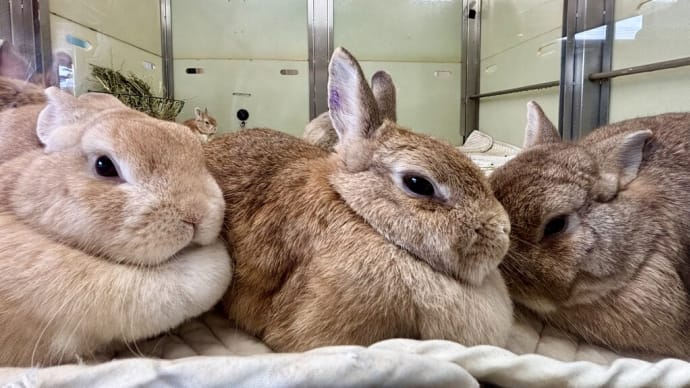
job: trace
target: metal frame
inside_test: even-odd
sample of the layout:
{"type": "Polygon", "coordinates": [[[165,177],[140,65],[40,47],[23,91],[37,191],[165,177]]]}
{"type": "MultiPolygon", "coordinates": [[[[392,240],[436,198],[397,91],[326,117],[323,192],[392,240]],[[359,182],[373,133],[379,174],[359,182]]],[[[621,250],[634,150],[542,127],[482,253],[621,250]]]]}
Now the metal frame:
{"type": "Polygon", "coordinates": [[[564,0],[563,37],[559,107],[559,126],[563,139],[577,139],[583,137],[594,129],[608,122],[610,87],[608,80],[590,80],[588,74],[611,71],[612,48],[614,29],[614,0],[564,0]],[[577,34],[604,25],[606,28],[605,40],[595,40],[577,39],[577,34]]]}
{"type": "Polygon", "coordinates": [[[10,2],[7,0],[2,0],[0,3],[0,39],[11,41],[12,35],[12,24],[10,8],[10,2]]]}
{"type": "Polygon", "coordinates": [[[463,0],[463,14],[461,20],[462,41],[461,54],[462,69],[461,74],[461,98],[460,121],[460,133],[463,143],[472,131],[479,128],[479,102],[477,96],[479,96],[480,88],[481,34],[481,0],[463,0]],[[474,11],[474,18],[470,18],[470,11],[474,11]]]}
{"type": "Polygon", "coordinates": [[[671,60],[657,62],[649,64],[634,66],[605,72],[593,73],[589,75],[589,79],[593,81],[609,79],[617,77],[643,73],[676,68],[686,66],[690,66],[690,57],[684,57],[671,60]]]}
{"type": "Polygon", "coordinates": [[[163,90],[164,88],[163,96],[167,98],[174,98],[174,83],[173,60],[172,27],[171,0],[159,0],[160,8],[161,46],[163,90]]]}
{"type": "Polygon", "coordinates": [[[37,2],[38,12],[38,26],[35,26],[39,33],[41,58],[43,74],[45,74],[49,71],[55,71],[55,79],[57,79],[57,68],[53,69],[53,59],[51,35],[50,20],[50,5],[49,0],[34,0],[37,2]]]}
{"type": "Polygon", "coordinates": [[[309,89],[309,114],[310,120],[328,109],[327,82],[328,84],[328,66],[330,58],[334,49],[333,32],[333,0],[307,0],[308,4],[308,33],[309,89]]]}
{"type": "Polygon", "coordinates": [[[535,90],[544,89],[559,86],[561,81],[549,81],[547,82],[534,84],[513,88],[500,90],[491,92],[481,93],[469,96],[469,99],[478,99],[483,98],[503,95],[516,93],[535,90]]]}
{"type": "MultiPolygon", "coordinates": [[[[43,73],[44,69],[44,56],[41,43],[42,41],[39,13],[39,0],[9,0],[9,10],[11,22],[11,40],[13,45],[23,57],[29,60],[32,67],[28,75],[31,76],[37,73],[43,73]]],[[[50,63],[50,55],[46,60],[50,63]]]]}

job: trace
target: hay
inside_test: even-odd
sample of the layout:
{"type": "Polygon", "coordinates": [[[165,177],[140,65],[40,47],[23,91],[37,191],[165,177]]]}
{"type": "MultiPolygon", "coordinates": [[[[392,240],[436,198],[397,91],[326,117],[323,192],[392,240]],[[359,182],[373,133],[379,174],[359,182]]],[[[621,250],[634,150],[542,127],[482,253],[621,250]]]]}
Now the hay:
{"type": "Polygon", "coordinates": [[[126,105],[148,114],[153,117],[165,120],[174,121],[184,106],[184,101],[153,96],[150,86],[143,80],[131,72],[127,77],[118,71],[91,64],[92,72],[93,77],[97,80],[105,92],[112,94],[126,105]]]}

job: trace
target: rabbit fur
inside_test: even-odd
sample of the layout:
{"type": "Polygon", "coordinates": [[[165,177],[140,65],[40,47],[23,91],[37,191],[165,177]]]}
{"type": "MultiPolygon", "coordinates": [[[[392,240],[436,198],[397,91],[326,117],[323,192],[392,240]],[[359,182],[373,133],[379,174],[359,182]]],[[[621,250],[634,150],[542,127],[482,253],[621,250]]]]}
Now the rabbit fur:
{"type": "Polygon", "coordinates": [[[46,100],[43,89],[39,86],[28,82],[0,76],[0,111],[10,108],[14,108],[27,105],[40,104],[44,104],[46,100]]]}
{"type": "MultiPolygon", "coordinates": [[[[372,75],[371,84],[372,92],[382,119],[387,119],[394,122],[397,122],[396,103],[396,89],[391,77],[386,71],[378,71],[372,75]]],[[[308,142],[332,152],[338,140],[338,136],[329,115],[329,112],[323,112],[308,124],[305,128],[303,138],[308,142]]]]}
{"type": "Polygon", "coordinates": [[[195,118],[184,121],[183,125],[184,125],[191,129],[194,134],[202,141],[208,141],[213,137],[217,130],[217,122],[215,118],[211,117],[208,113],[208,109],[206,108],[202,111],[200,107],[195,107],[194,111],[195,115],[195,118]]]}
{"type": "Polygon", "coordinates": [[[209,309],[220,299],[231,279],[231,262],[224,244],[217,241],[224,213],[222,193],[205,166],[200,144],[185,126],[155,119],[126,107],[110,95],[89,93],[76,98],[53,87],[46,90],[47,102],[43,109],[22,110],[31,106],[7,110],[23,116],[15,130],[33,132],[43,146],[38,149],[29,149],[0,165],[0,339],[0,366],[49,365],[73,361],[105,351],[112,345],[153,336],[209,309]]]}
{"type": "Polygon", "coordinates": [[[287,134],[267,129],[249,129],[227,134],[204,144],[208,166],[218,181],[226,199],[226,216],[224,232],[236,267],[234,280],[223,300],[228,316],[241,328],[260,338],[276,351],[301,351],[320,346],[342,344],[367,345],[386,338],[450,339],[468,345],[505,343],[512,321],[512,304],[497,267],[508,246],[509,218],[493,196],[481,170],[450,145],[410,131],[382,117],[357,61],[343,48],[335,49],[329,68],[329,113],[339,137],[334,154],[287,134]]]}
{"type": "Polygon", "coordinates": [[[524,151],[492,173],[490,179],[494,192],[510,215],[512,227],[510,249],[501,267],[514,300],[538,314],[541,318],[590,342],[617,350],[686,358],[690,357],[690,265],[689,260],[690,226],[690,113],[670,113],[627,120],[597,129],[578,143],[563,142],[554,126],[535,102],[529,102],[524,151]]]}

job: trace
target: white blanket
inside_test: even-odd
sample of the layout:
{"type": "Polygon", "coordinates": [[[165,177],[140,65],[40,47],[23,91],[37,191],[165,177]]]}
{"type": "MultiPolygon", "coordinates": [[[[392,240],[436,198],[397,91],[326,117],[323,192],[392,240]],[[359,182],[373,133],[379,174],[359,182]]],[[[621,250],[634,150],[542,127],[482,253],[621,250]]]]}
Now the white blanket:
{"type": "Polygon", "coordinates": [[[532,322],[518,320],[508,348],[514,347],[513,351],[491,346],[465,347],[454,342],[395,339],[380,342],[368,347],[352,346],[325,347],[303,353],[285,354],[273,353],[258,340],[231,327],[226,319],[215,313],[208,313],[200,318],[190,321],[168,334],[136,345],[118,355],[118,359],[98,364],[67,365],[48,368],[0,368],[0,386],[25,387],[51,386],[60,387],[81,387],[90,386],[107,387],[164,386],[199,387],[252,387],[275,386],[283,387],[362,386],[435,386],[476,387],[481,382],[507,387],[598,387],[602,386],[625,387],[690,387],[690,363],[669,358],[653,363],[633,358],[620,358],[611,352],[591,346],[580,346],[560,334],[552,335],[547,329],[538,334],[532,322]],[[535,349],[537,354],[517,355],[519,347],[535,349]],[[543,356],[550,353],[555,354],[556,358],[543,356]],[[561,361],[557,360],[590,360],[595,361],[561,361]]]}

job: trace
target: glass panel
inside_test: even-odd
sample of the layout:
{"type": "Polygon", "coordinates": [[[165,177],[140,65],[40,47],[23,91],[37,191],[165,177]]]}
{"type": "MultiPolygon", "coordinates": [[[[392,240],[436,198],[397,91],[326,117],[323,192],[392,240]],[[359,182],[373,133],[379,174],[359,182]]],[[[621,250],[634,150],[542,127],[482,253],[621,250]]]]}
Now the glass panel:
{"type": "Polygon", "coordinates": [[[248,127],[266,126],[301,136],[309,118],[309,81],[307,19],[307,0],[266,0],[258,2],[215,0],[194,1],[182,0],[171,0],[173,42],[175,97],[187,101],[179,117],[179,121],[193,117],[194,106],[207,107],[210,115],[217,119],[219,132],[238,129],[242,123],[236,116],[240,109],[248,110],[249,117],[244,124],[248,127]]]}
{"type": "Polygon", "coordinates": [[[157,55],[161,56],[160,23],[160,6],[158,0],[94,0],[90,1],[60,0],[50,0],[49,4],[51,13],[78,24],[157,55]]]}
{"type": "MultiPolygon", "coordinates": [[[[617,0],[615,4],[616,16],[616,26],[612,69],[618,69],[690,56],[690,22],[690,1],[682,0],[617,0]]],[[[629,118],[671,111],[688,111],[688,92],[690,88],[690,66],[674,69],[614,78],[611,82],[611,97],[609,121],[614,122],[629,118]]]]}
{"type": "Polygon", "coordinates": [[[160,15],[159,1],[153,0],[99,0],[95,1],[51,0],[49,4],[50,8],[50,29],[53,58],[53,68],[50,73],[56,85],[77,95],[90,91],[104,90],[93,75],[91,65],[95,65],[118,71],[125,75],[133,74],[147,83],[151,88],[152,95],[161,96],[163,92],[162,73],[160,15]]]}
{"type": "Polygon", "coordinates": [[[459,125],[460,111],[460,61],[462,0],[334,0],[334,45],[346,47],[359,60],[368,79],[375,71],[383,69],[390,73],[396,86],[398,122],[403,126],[447,140],[457,145],[461,142],[459,125]]]}
{"type": "MultiPolygon", "coordinates": [[[[481,14],[481,42],[480,89],[482,93],[514,88],[534,84],[560,80],[561,47],[561,27],[563,15],[563,0],[483,0],[481,14]]],[[[479,125],[480,129],[499,140],[518,145],[522,144],[527,102],[532,99],[538,102],[552,121],[557,122],[559,90],[556,86],[548,89],[486,98],[480,99],[480,110],[479,125]]]]}

